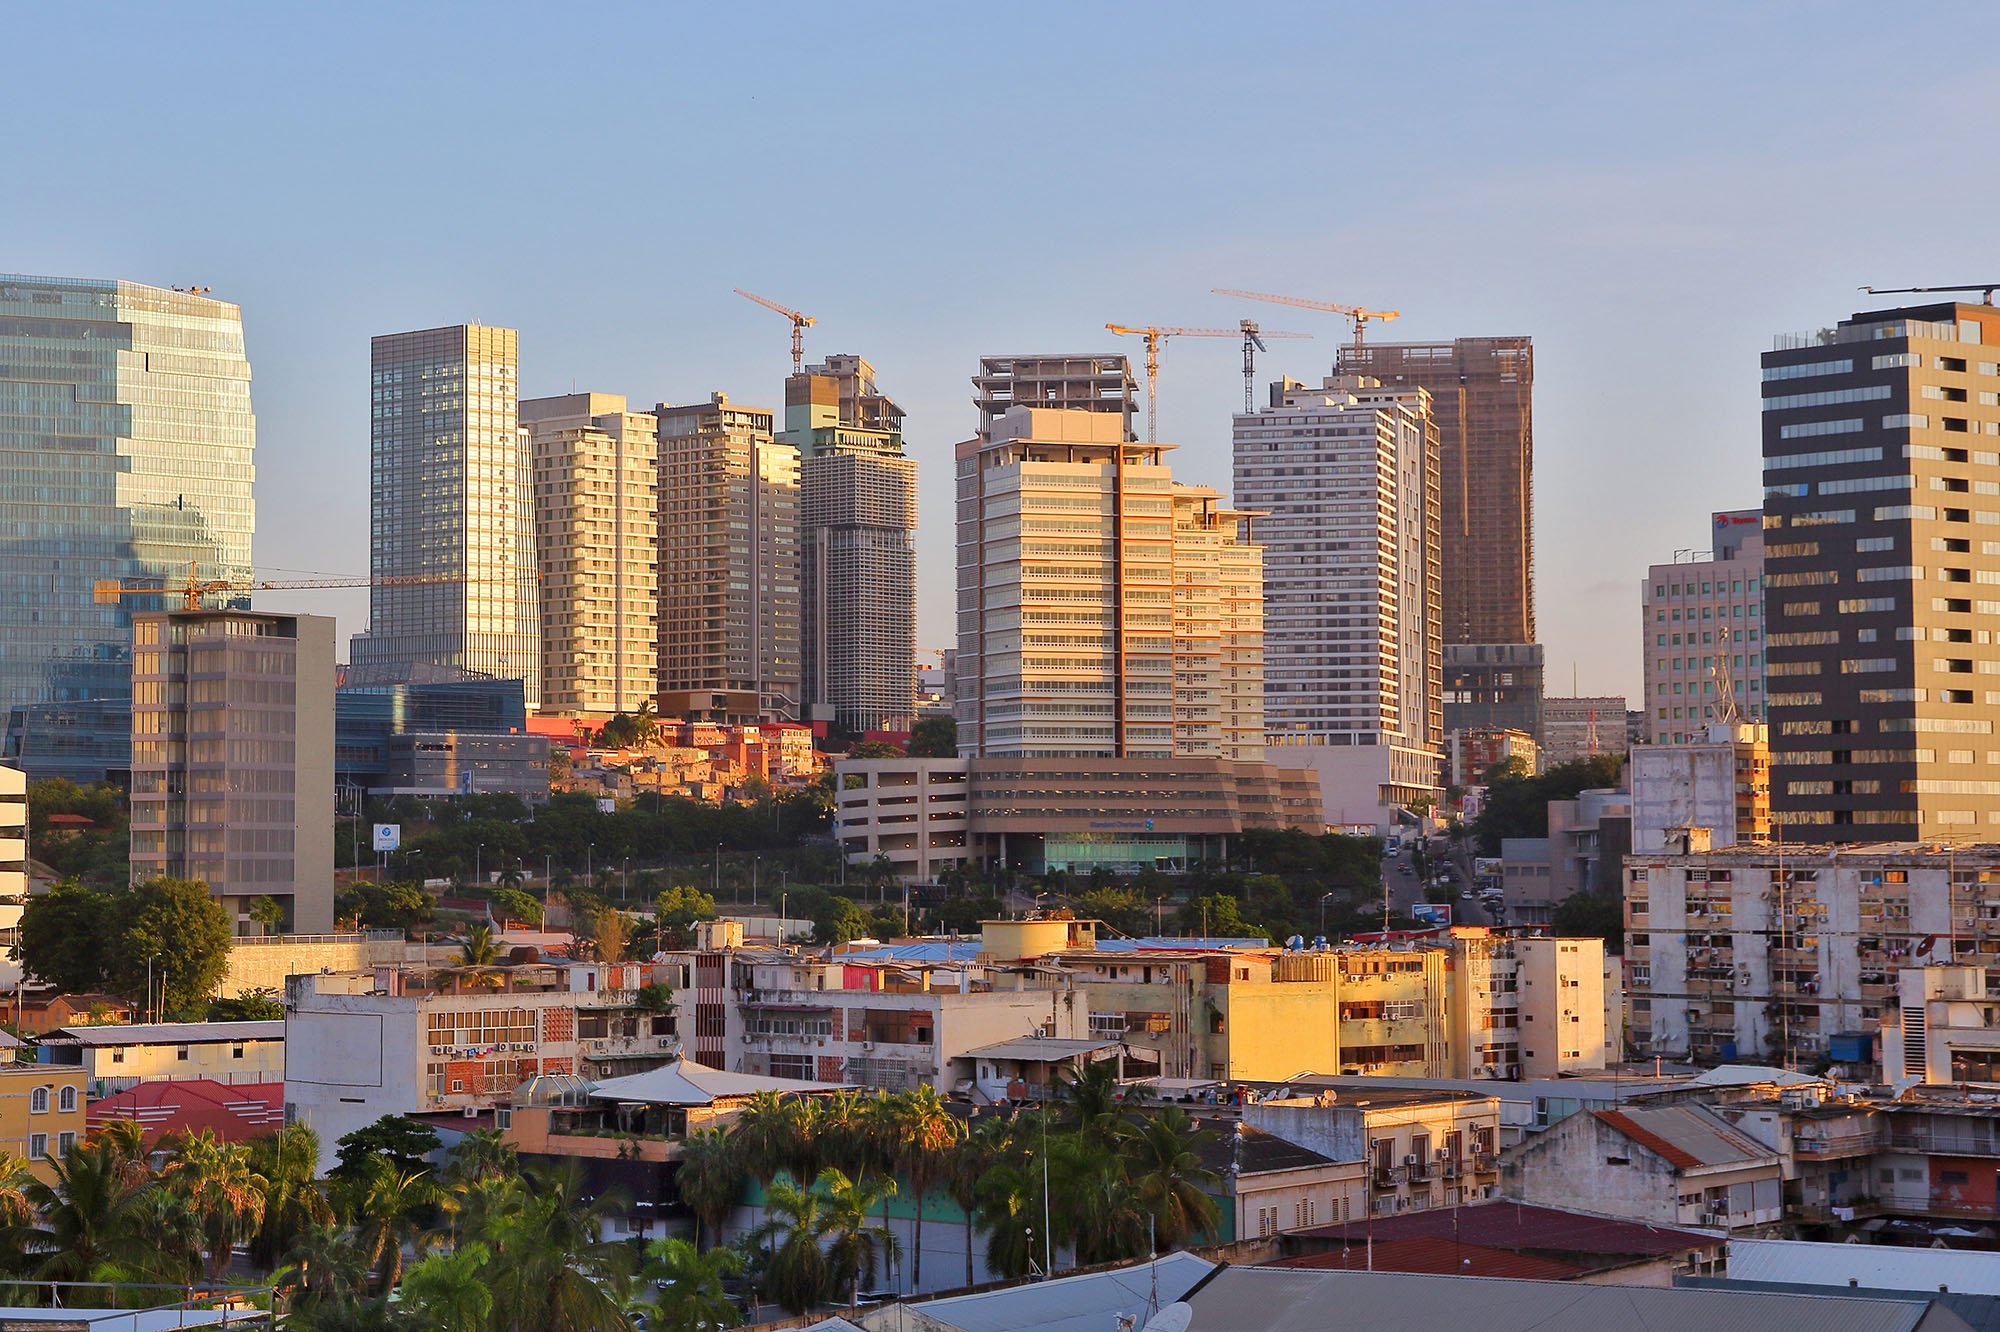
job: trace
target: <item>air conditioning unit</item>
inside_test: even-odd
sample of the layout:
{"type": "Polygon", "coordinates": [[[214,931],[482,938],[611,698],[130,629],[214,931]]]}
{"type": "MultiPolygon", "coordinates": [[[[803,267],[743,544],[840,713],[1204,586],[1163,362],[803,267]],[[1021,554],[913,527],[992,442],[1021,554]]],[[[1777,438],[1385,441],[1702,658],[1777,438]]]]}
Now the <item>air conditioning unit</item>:
{"type": "Polygon", "coordinates": [[[1411,1154],[1406,1154],[1403,1162],[1407,1165],[1414,1165],[1419,1163],[1420,1157],[1413,1153],[1411,1154]]]}
{"type": "Polygon", "coordinates": [[[462,1117],[469,1119],[478,1118],[482,1112],[480,1107],[468,1105],[462,1108],[462,1117]]]}
{"type": "Polygon", "coordinates": [[[431,1046],[429,1052],[433,1055],[444,1055],[449,1053],[446,1047],[436,1046],[431,1046]]]}

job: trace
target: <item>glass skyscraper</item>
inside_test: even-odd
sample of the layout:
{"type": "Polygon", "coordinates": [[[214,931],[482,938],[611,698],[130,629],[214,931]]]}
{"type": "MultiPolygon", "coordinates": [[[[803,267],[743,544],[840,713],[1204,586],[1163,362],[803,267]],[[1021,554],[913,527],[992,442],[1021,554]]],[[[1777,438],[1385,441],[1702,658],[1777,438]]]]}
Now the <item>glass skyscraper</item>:
{"type": "Polygon", "coordinates": [[[248,580],[251,574],[255,426],[239,308],[201,295],[121,281],[0,275],[0,713],[7,720],[6,752],[32,776],[95,780],[129,769],[132,614],[182,605],[178,593],[128,598],[102,605],[92,597],[96,579],[158,580],[168,588],[188,580],[248,580]]]}
{"type": "Polygon", "coordinates": [[[540,635],[532,513],[531,453],[528,436],[518,425],[517,336],[515,330],[464,325],[375,337],[371,355],[371,628],[353,639],[350,683],[382,684],[436,677],[436,668],[492,678],[523,680],[527,707],[538,706],[540,635]]]}

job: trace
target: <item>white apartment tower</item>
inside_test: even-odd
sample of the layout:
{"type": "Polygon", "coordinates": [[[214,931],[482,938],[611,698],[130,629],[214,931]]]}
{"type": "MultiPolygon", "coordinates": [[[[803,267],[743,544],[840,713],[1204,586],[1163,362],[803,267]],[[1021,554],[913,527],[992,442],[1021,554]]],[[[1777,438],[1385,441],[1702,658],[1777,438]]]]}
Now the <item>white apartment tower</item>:
{"type": "Polygon", "coordinates": [[[657,687],[657,417],[629,410],[623,395],[579,393],[520,402],[519,417],[531,440],[537,556],[541,582],[541,708],[544,713],[572,715],[632,712],[654,697],[657,687]]]}
{"type": "Polygon", "coordinates": [[[1255,759],[1243,742],[1258,727],[1257,550],[1238,537],[1245,516],[1224,506],[1213,489],[1177,485],[1161,457],[1168,446],[1130,442],[1123,413],[1014,407],[994,418],[983,436],[958,447],[959,724],[961,754],[982,757],[1167,758],[1186,755],[1255,759]]]}
{"type": "Polygon", "coordinates": [[[1442,651],[1438,434],[1426,389],[1337,374],[1315,389],[1288,379],[1272,386],[1270,407],[1234,418],[1234,492],[1237,503],[1261,515],[1255,529],[1265,552],[1264,677],[1266,761],[1318,771],[1329,823],[1387,827],[1400,809],[1435,793],[1442,733],[1442,651]]]}

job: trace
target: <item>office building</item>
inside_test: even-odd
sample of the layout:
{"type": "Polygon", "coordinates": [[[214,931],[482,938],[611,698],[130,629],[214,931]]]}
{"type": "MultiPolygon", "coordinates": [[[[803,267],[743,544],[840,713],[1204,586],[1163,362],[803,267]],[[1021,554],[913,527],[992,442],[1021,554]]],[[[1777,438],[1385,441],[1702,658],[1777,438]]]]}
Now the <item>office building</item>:
{"type": "Polygon", "coordinates": [[[1897,971],[1906,966],[1949,963],[2000,969],[2000,846],[1921,843],[1708,846],[1698,828],[1656,854],[1632,854],[1623,869],[1631,1032],[1641,1056],[1687,1057],[1705,1061],[1785,1063],[1831,1053],[1834,1036],[1872,1030],[1895,1005],[1897,971]]]}
{"type": "Polygon", "coordinates": [[[518,425],[517,334],[510,329],[462,325],[375,337],[371,342],[371,577],[369,630],[353,638],[349,677],[353,682],[396,683],[419,677],[420,667],[464,670],[495,678],[522,679],[529,707],[539,703],[541,640],[533,530],[531,462],[526,433],[518,425]]]}
{"type": "Polygon", "coordinates": [[[260,896],[284,906],[287,932],[326,933],[333,927],[334,719],[334,624],[326,617],[218,610],[144,613],[134,619],[130,861],[135,881],[160,876],[201,880],[222,903],[240,934],[249,928],[248,906],[260,896]]]}
{"type": "Polygon", "coordinates": [[[2000,606],[2000,540],[1989,540],[2000,517],[2000,383],[2000,309],[1950,302],[1859,313],[1829,330],[1780,341],[1763,359],[1767,650],[1774,814],[1789,840],[1951,840],[2000,824],[2000,690],[1986,687],[2000,665],[1990,626],[2000,606]]]}
{"type": "Polygon", "coordinates": [[[1651,566],[1642,590],[1642,648],[1644,688],[1641,700],[1649,743],[1689,743],[1704,740],[1709,724],[1764,719],[1763,614],[1763,535],[1761,510],[1719,512],[1712,515],[1713,548],[1687,554],[1707,557],[1651,566]]]}
{"type": "Polygon", "coordinates": [[[124,773],[129,764],[132,612],[180,604],[179,597],[132,597],[101,604],[92,597],[99,578],[180,585],[189,579],[241,581],[251,573],[255,424],[239,307],[203,295],[121,281],[0,275],[0,719],[7,725],[6,754],[33,777],[61,776],[85,783],[124,773]]]}
{"type": "Polygon", "coordinates": [[[1270,407],[1234,418],[1235,499],[1258,514],[1255,531],[1266,552],[1264,659],[1266,760],[1288,767],[1312,767],[1318,773],[1328,824],[1389,827],[1409,805],[1435,798],[1443,737],[1437,433],[1424,388],[1386,387],[1367,377],[1332,376],[1316,389],[1288,379],[1272,386],[1270,407]]]}
{"type": "Polygon", "coordinates": [[[1627,711],[1625,698],[1613,696],[1580,696],[1567,698],[1544,698],[1542,702],[1541,754],[1544,767],[1607,755],[1625,756],[1628,748],[1627,711]]]}
{"type": "Polygon", "coordinates": [[[802,679],[809,720],[834,722],[855,735],[872,730],[907,731],[914,722],[915,559],[911,536],[916,524],[916,463],[903,455],[902,409],[876,388],[873,365],[856,355],[836,355],[787,379],[785,441],[798,450],[800,483],[802,679]]]}
{"type": "Polygon", "coordinates": [[[657,621],[660,713],[727,724],[801,718],[799,502],[799,451],[774,439],[771,410],[737,404],[718,391],[703,403],[658,406],[659,602],[657,621]]]}
{"type": "Polygon", "coordinates": [[[1240,537],[1246,516],[1223,506],[1215,490],[1176,484],[1162,456],[1170,446],[1131,443],[1118,413],[1016,408],[991,423],[989,436],[959,445],[959,742],[961,754],[986,757],[1107,758],[1236,757],[1256,736],[1243,728],[1258,725],[1256,549],[1240,537]]]}
{"type": "Polygon", "coordinates": [[[503,735],[524,733],[528,729],[522,680],[465,679],[388,685],[357,685],[341,682],[335,690],[335,773],[345,806],[361,814],[354,793],[379,790],[387,784],[392,736],[447,732],[463,735],[503,735]]]}
{"type": "Polygon", "coordinates": [[[1634,746],[1629,755],[1632,816],[1632,848],[1639,853],[1662,852],[1672,829],[1706,829],[1712,849],[1771,840],[1771,817],[1768,730],[1761,722],[1710,723],[1699,741],[1634,746]]]}
{"type": "Polygon", "coordinates": [[[1447,343],[1383,343],[1340,349],[1340,370],[1395,387],[1422,387],[1428,394],[1439,441],[1443,641],[1449,644],[1525,645],[1535,643],[1532,396],[1534,372],[1532,340],[1525,336],[1459,338],[1447,343]]]}
{"type": "Polygon", "coordinates": [[[1503,729],[1521,731],[1535,739],[1541,735],[1544,686],[1544,648],[1538,644],[1445,644],[1443,648],[1443,724],[1446,731],[1503,729]]]}
{"type": "Polygon", "coordinates": [[[1016,406],[1105,413],[1120,417],[1124,440],[1135,441],[1136,383],[1128,358],[1118,353],[1101,354],[1054,354],[981,357],[980,372],[974,379],[980,439],[989,439],[995,422],[1016,406]]]}
{"type": "Polygon", "coordinates": [[[598,717],[638,711],[657,691],[657,419],[649,413],[629,412],[623,395],[580,393],[520,402],[519,418],[530,439],[533,473],[536,560],[540,578],[541,652],[540,710],[546,714],[598,717]]]}

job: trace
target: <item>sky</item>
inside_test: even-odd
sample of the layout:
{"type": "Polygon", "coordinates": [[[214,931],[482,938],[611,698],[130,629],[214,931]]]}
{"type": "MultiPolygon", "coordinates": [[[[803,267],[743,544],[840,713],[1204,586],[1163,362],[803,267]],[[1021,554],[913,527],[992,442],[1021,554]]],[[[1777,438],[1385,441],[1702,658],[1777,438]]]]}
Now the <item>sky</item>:
{"type": "MultiPolygon", "coordinates": [[[[45,4],[0,0],[10,48],[0,138],[0,270],[202,286],[242,306],[259,417],[256,564],[267,577],[367,573],[369,336],[475,320],[519,329],[523,394],[623,392],[637,408],[709,395],[781,408],[790,326],[731,292],[743,286],[815,315],[807,356],[860,352],[901,405],[920,476],[919,645],[953,641],[951,446],[975,429],[969,380],[981,354],[1139,349],[1103,324],[1232,325],[1245,314],[1316,339],[1272,342],[1259,377],[1325,375],[1346,321],[1211,295],[1229,286],[1402,311],[1378,339],[1527,334],[1535,338],[1536,579],[1551,694],[1639,693],[1638,589],[1648,564],[1706,544],[1709,512],[1758,504],[1758,356],[1778,333],[1817,328],[1879,303],[1856,288],[1998,280],[2000,6],[1946,1],[1894,16],[1878,4],[1088,4],[929,5],[45,4]]],[[[1243,393],[1236,341],[1170,341],[1160,377],[1160,432],[1181,480],[1228,489],[1230,418],[1243,393]]],[[[259,607],[337,614],[341,637],[365,627],[366,591],[260,593],[259,607]]]]}

